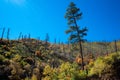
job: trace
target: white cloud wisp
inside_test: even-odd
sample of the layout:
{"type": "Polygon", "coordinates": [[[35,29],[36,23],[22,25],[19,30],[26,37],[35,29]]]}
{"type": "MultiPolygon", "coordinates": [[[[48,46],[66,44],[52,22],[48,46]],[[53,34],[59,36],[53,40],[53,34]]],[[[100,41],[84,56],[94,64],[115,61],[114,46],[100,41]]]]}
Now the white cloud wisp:
{"type": "Polygon", "coordinates": [[[26,0],[4,0],[8,3],[10,3],[21,6],[22,4],[23,6],[26,2],[26,0]]]}

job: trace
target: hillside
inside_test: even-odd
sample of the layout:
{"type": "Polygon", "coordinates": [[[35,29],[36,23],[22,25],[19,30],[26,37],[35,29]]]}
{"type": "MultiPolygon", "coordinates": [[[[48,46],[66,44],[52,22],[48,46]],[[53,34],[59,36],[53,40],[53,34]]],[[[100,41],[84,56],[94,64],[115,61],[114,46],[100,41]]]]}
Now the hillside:
{"type": "MultiPolygon", "coordinates": [[[[101,42],[87,42],[83,43],[83,51],[84,55],[85,69],[84,71],[80,70],[81,69],[80,64],[81,66],[81,62],[80,57],[78,57],[79,54],[78,50],[78,46],[77,46],[70,44],[51,44],[51,43],[38,40],[34,39],[11,40],[8,40],[2,39],[4,40],[0,40],[0,76],[1,80],[57,80],[61,79],[70,80],[80,80],[80,79],[84,80],[88,79],[89,80],[100,80],[113,79],[111,80],[118,79],[116,80],[120,79],[118,72],[120,69],[120,63],[119,65],[120,57],[120,53],[114,53],[112,52],[115,52],[114,43],[114,42],[109,43],[101,42]],[[113,53],[113,54],[109,54],[112,53],[113,53]],[[99,62],[99,66],[98,64],[99,62]]],[[[120,49],[120,42],[118,42],[117,44],[118,52],[120,49]]]]}

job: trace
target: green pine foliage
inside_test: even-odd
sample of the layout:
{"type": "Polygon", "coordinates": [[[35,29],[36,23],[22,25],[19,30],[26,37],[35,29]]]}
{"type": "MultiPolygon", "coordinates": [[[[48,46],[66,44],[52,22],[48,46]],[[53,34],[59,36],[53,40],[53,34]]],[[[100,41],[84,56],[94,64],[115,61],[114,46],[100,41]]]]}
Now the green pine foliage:
{"type": "Polygon", "coordinates": [[[86,26],[85,28],[81,28],[79,25],[78,27],[77,20],[80,20],[82,16],[82,12],[80,12],[80,9],[76,7],[76,5],[72,2],[71,2],[66,11],[65,17],[68,21],[68,24],[69,28],[70,29],[66,30],[66,34],[70,34],[69,40],[74,43],[74,42],[77,43],[75,42],[86,41],[82,38],[88,34],[86,32],[87,30],[86,26]]]}

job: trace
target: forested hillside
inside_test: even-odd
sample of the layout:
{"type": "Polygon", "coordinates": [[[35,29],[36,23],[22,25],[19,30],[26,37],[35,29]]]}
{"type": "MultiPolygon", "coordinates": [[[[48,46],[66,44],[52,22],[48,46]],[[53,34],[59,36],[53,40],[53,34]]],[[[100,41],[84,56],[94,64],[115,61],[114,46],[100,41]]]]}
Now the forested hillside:
{"type": "Polygon", "coordinates": [[[120,16],[119,5],[120,1],[116,0],[111,1],[103,0],[98,0],[100,1],[92,0],[52,0],[54,1],[46,0],[0,0],[0,80],[120,80],[120,39],[119,35],[120,25],[120,16]],[[46,32],[46,36],[44,35],[46,32]]]}
{"type": "Polygon", "coordinates": [[[120,66],[119,62],[120,60],[119,55],[120,57],[119,48],[120,50],[119,40],[117,43],[117,52],[115,52],[115,43],[113,42],[109,42],[109,46],[107,42],[88,42],[82,43],[84,48],[83,47],[84,59],[84,64],[85,68],[83,71],[81,68],[81,59],[79,55],[78,46],[77,46],[70,44],[52,44],[47,42],[34,39],[30,39],[12,40],[8,40],[2,39],[4,40],[0,40],[0,74],[1,80],[57,80],[61,79],[70,80],[87,80],[85,79],[92,80],[96,80],[113,79],[111,80],[119,79],[119,75],[120,76],[118,72],[120,70],[119,66],[120,66]],[[106,43],[107,45],[107,46],[105,45],[106,43]]]}

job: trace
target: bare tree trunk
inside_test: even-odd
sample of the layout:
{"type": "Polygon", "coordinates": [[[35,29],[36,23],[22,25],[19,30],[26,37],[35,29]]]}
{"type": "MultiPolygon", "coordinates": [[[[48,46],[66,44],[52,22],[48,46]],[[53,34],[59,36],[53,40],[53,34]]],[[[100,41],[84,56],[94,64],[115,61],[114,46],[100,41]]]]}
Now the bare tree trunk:
{"type": "Polygon", "coordinates": [[[28,38],[30,41],[31,37],[30,32],[28,35],[28,38]]]}
{"type": "Polygon", "coordinates": [[[18,39],[19,41],[22,35],[22,32],[20,32],[18,39]]]}
{"type": "Polygon", "coordinates": [[[54,40],[54,44],[56,45],[56,37],[54,40]]]}
{"type": "Polygon", "coordinates": [[[117,41],[115,39],[115,51],[117,54],[117,41]]]}
{"type": "Polygon", "coordinates": [[[62,52],[65,53],[64,43],[62,41],[62,52]]]}
{"type": "Polygon", "coordinates": [[[7,35],[7,39],[9,42],[9,37],[10,29],[8,27],[7,35]]]}
{"type": "Polygon", "coordinates": [[[1,40],[3,40],[4,32],[5,32],[5,28],[4,26],[2,33],[1,40]]]}

